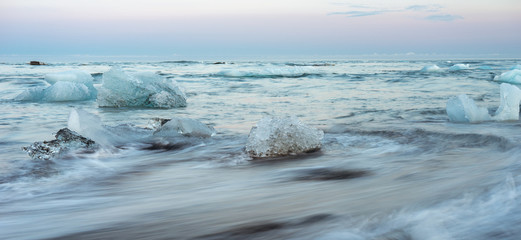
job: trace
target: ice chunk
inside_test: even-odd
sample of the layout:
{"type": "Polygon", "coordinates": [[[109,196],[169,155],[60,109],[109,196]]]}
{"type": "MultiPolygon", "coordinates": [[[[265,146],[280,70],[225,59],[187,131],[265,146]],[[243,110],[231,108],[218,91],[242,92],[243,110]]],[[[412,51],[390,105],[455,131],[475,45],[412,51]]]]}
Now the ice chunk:
{"type": "Polygon", "coordinates": [[[428,65],[430,66],[425,66],[419,71],[424,72],[436,72],[441,71],[440,67],[439,67],[436,65],[428,65]]]}
{"type": "Polygon", "coordinates": [[[516,69],[521,70],[521,64],[517,64],[519,65],[516,65],[512,67],[511,66],[511,70],[512,70],[516,69]]]}
{"type": "Polygon", "coordinates": [[[506,83],[500,84],[500,105],[493,116],[490,116],[487,109],[478,107],[473,100],[466,95],[461,95],[449,99],[447,103],[446,110],[451,122],[477,122],[493,120],[500,121],[504,121],[519,120],[519,105],[521,101],[521,90],[517,87],[506,83]]]}
{"type": "Polygon", "coordinates": [[[47,88],[45,87],[34,87],[36,88],[32,88],[25,90],[20,94],[15,97],[14,100],[19,101],[30,101],[34,102],[41,101],[44,97],[44,90],[47,88]]]}
{"type": "Polygon", "coordinates": [[[72,109],[69,115],[68,124],[68,128],[79,133],[80,134],[91,139],[92,139],[101,145],[109,148],[126,141],[125,140],[125,136],[119,136],[115,134],[111,131],[106,128],[102,123],[101,119],[97,116],[93,114],[87,112],[81,109],[72,109]]]}
{"type": "Polygon", "coordinates": [[[93,99],[97,96],[97,91],[93,85],[93,78],[89,73],[82,71],[77,70],[71,71],[47,74],[44,79],[52,86],[45,88],[35,88],[26,90],[17,96],[14,100],[25,101],[42,101],[49,102],[72,101],[80,101],[93,99]]]}
{"type": "Polygon", "coordinates": [[[154,73],[138,73],[131,75],[124,72],[117,67],[113,67],[107,72],[103,74],[102,85],[97,98],[98,105],[101,107],[141,107],[164,108],[182,107],[186,106],[186,96],[179,88],[174,80],[168,80],[154,73]]]}
{"type": "Polygon", "coordinates": [[[252,157],[276,157],[309,152],[319,150],[321,147],[321,141],[324,135],[323,131],[307,126],[295,117],[265,117],[258,122],[256,126],[251,129],[247,142],[245,150],[252,157]]]}
{"type": "Polygon", "coordinates": [[[55,140],[39,142],[36,142],[29,146],[21,148],[26,151],[31,158],[41,160],[50,160],[55,157],[61,154],[71,150],[75,150],[92,151],[100,147],[93,140],[86,138],[71,130],[67,128],[63,128],[57,132],[55,136],[55,140]]]}
{"type": "Polygon", "coordinates": [[[521,70],[519,69],[513,69],[513,70],[503,73],[499,76],[496,76],[494,80],[502,82],[512,83],[517,84],[521,84],[521,70]]]}
{"type": "Polygon", "coordinates": [[[172,136],[179,135],[195,137],[209,137],[214,136],[216,132],[214,128],[198,121],[193,119],[185,118],[173,118],[173,119],[166,121],[164,119],[160,119],[159,122],[161,125],[155,135],[164,136],[172,136]]]}
{"type": "Polygon", "coordinates": [[[452,66],[448,69],[451,71],[453,71],[466,70],[470,68],[469,64],[456,64],[452,66]]]}
{"type": "Polygon", "coordinates": [[[455,122],[478,122],[492,120],[486,108],[481,108],[476,105],[473,99],[470,98],[466,95],[458,95],[460,96],[450,98],[447,103],[446,107],[446,111],[449,117],[450,121],[455,122]]]}
{"type": "Polygon", "coordinates": [[[91,99],[91,93],[88,88],[88,87],[83,84],[79,83],[60,81],[47,88],[43,92],[43,96],[42,100],[48,102],[73,101],[79,101],[91,99]]]}
{"type": "Polygon", "coordinates": [[[496,110],[495,114],[492,118],[498,121],[502,121],[519,120],[519,106],[521,99],[521,90],[517,87],[503,82],[500,86],[500,107],[496,110]]]}

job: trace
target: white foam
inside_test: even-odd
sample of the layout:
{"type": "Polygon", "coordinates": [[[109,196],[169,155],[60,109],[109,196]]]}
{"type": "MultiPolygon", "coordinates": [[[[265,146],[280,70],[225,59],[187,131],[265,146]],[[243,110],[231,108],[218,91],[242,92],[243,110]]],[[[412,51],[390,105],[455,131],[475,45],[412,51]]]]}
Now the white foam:
{"type": "Polygon", "coordinates": [[[503,73],[499,76],[496,76],[494,80],[497,81],[510,83],[517,84],[521,84],[521,69],[513,69],[513,70],[503,73]]]}
{"type": "Polygon", "coordinates": [[[256,126],[251,129],[246,146],[246,152],[253,157],[273,157],[304,153],[320,149],[321,147],[321,140],[323,139],[324,135],[323,131],[307,126],[295,117],[265,117],[258,122],[256,126]]]}
{"type": "Polygon", "coordinates": [[[107,72],[103,73],[103,83],[98,94],[97,100],[99,107],[140,107],[167,108],[182,107],[186,106],[186,96],[180,89],[174,80],[168,80],[154,73],[145,73],[127,74],[117,67],[113,67],[107,72]]]}

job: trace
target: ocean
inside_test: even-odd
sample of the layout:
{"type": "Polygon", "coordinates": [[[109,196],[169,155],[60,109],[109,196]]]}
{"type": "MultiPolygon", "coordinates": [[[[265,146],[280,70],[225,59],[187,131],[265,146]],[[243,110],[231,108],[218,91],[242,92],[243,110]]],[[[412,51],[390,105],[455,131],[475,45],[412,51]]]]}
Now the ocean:
{"type": "Polygon", "coordinates": [[[475,123],[456,123],[449,121],[445,106],[451,97],[466,94],[492,114],[500,104],[499,82],[494,79],[521,63],[520,59],[355,60],[331,60],[315,58],[307,60],[240,60],[217,64],[213,61],[84,61],[50,62],[46,65],[33,66],[23,62],[0,63],[0,239],[338,239],[518,239],[521,234],[521,191],[516,190],[521,181],[521,125],[519,121],[487,121],[475,123]],[[175,80],[186,96],[186,106],[173,108],[129,107],[99,107],[96,98],[78,101],[16,100],[27,89],[49,87],[45,75],[78,69],[90,73],[98,90],[104,81],[104,74],[115,67],[127,73],[148,72],[167,80],[175,80]],[[245,150],[249,132],[265,116],[294,116],[307,125],[324,131],[320,151],[271,158],[252,158],[245,150]],[[104,126],[117,130],[122,139],[114,147],[92,151],[71,151],[48,160],[32,159],[22,148],[37,142],[53,139],[58,130],[68,127],[69,113],[78,109],[98,117],[104,126]],[[175,117],[190,118],[213,127],[216,133],[210,137],[174,136],[159,144],[150,138],[150,121],[155,118],[171,119],[175,117]]]}

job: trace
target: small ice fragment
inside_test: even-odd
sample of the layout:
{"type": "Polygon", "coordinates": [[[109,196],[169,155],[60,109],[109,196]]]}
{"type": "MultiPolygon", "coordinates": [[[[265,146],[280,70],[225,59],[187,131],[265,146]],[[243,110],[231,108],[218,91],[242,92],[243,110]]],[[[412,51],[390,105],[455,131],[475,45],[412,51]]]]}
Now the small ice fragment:
{"type": "Polygon", "coordinates": [[[310,152],[318,150],[321,148],[321,141],[324,135],[323,131],[307,126],[295,117],[264,117],[258,122],[256,126],[251,129],[247,142],[245,150],[252,157],[275,157],[310,152]]]}
{"type": "Polygon", "coordinates": [[[499,76],[496,76],[494,80],[496,81],[503,82],[511,83],[516,84],[521,84],[521,70],[519,69],[513,69],[513,70],[503,73],[499,76]]]}
{"type": "Polygon", "coordinates": [[[173,118],[160,126],[158,130],[154,135],[167,136],[172,136],[179,135],[194,137],[210,137],[216,134],[216,132],[214,128],[198,121],[193,119],[185,118],[173,118]]]}
{"type": "Polygon", "coordinates": [[[439,67],[436,65],[428,65],[430,66],[425,66],[419,71],[424,72],[436,72],[441,71],[440,67],[439,67]]]}
{"type": "Polygon", "coordinates": [[[492,118],[497,121],[506,121],[519,120],[519,106],[521,99],[521,90],[517,87],[513,85],[505,83],[500,84],[500,107],[496,110],[495,114],[492,118]]]}
{"type": "Polygon", "coordinates": [[[55,136],[55,140],[39,142],[36,142],[29,146],[21,148],[26,151],[31,158],[41,160],[50,160],[61,154],[71,150],[77,150],[81,149],[87,151],[91,151],[96,149],[99,147],[93,140],[86,138],[71,130],[67,128],[63,128],[58,131],[55,136]]]}
{"type": "Polygon", "coordinates": [[[499,121],[508,121],[519,120],[519,105],[521,101],[521,90],[517,87],[513,85],[505,83],[500,84],[500,105],[493,116],[490,116],[487,109],[478,107],[473,100],[466,95],[460,95],[449,99],[446,106],[446,110],[451,122],[479,122],[492,120],[499,121]]]}
{"type": "Polygon", "coordinates": [[[103,125],[101,119],[97,116],[93,114],[87,112],[81,109],[72,109],[69,115],[68,124],[68,128],[84,136],[94,140],[102,146],[111,147],[116,144],[123,142],[125,137],[118,136],[113,133],[107,129],[103,125]]]}
{"type": "Polygon", "coordinates": [[[451,122],[478,122],[491,120],[490,116],[487,109],[479,107],[475,104],[474,100],[470,98],[466,95],[458,95],[460,96],[450,98],[447,103],[446,107],[446,111],[448,115],[451,122]]]}
{"type": "Polygon", "coordinates": [[[453,71],[466,70],[470,68],[470,65],[468,64],[456,64],[452,66],[448,69],[451,71],[453,71]]]}

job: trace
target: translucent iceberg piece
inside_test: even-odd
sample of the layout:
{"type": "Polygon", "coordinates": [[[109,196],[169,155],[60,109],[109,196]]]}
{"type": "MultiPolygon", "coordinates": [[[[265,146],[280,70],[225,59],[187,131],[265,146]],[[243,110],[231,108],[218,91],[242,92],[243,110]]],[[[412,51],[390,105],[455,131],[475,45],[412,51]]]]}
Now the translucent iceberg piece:
{"type": "Polygon", "coordinates": [[[519,106],[521,99],[521,90],[517,87],[503,82],[500,86],[500,107],[496,110],[495,114],[492,118],[498,121],[508,121],[519,120],[519,106]]]}
{"type": "Polygon", "coordinates": [[[58,131],[55,136],[55,140],[39,142],[36,142],[29,146],[21,148],[26,151],[31,158],[39,160],[50,160],[55,157],[70,150],[75,150],[92,151],[100,147],[93,140],[86,138],[71,130],[67,128],[63,128],[58,131]]]}
{"type": "Polygon", "coordinates": [[[91,99],[91,91],[89,91],[88,87],[83,84],[79,83],[60,81],[47,88],[43,92],[43,96],[42,100],[48,102],[73,101],[79,101],[91,99]]]}
{"type": "Polygon", "coordinates": [[[481,108],[476,105],[473,99],[470,98],[466,95],[458,95],[460,96],[450,98],[447,103],[446,107],[446,111],[448,115],[451,122],[478,122],[492,120],[486,108],[481,108]]]}
{"type": "Polygon", "coordinates": [[[323,139],[324,135],[323,131],[307,126],[295,117],[286,117],[282,118],[278,117],[265,117],[258,122],[256,126],[251,129],[247,142],[245,150],[252,157],[274,157],[290,155],[315,151],[321,149],[321,140],[323,139]]]}
{"type": "Polygon", "coordinates": [[[36,88],[32,88],[25,90],[20,94],[15,97],[14,100],[19,101],[29,101],[34,102],[41,101],[44,97],[44,90],[47,88],[45,87],[34,87],[36,88]]]}
{"type": "Polygon", "coordinates": [[[436,72],[441,71],[440,67],[439,67],[436,65],[428,65],[430,66],[425,66],[419,71],[424,72],[436,72]]]}
{"type": "Polygon", "coordinates": [[[500,105],[493,116],[490,116],[487,109],[478,107],[473,100],[466,95],[459,95],[459,96],[450,98],[447,103],[446,110],[451,122],[477,122],[493,120],[498,121],[508,121],[519,120],[519,105],[521,101],[521,91],[518,87],[503,82],[500,86],[500,105]]]}
{"type": "Polygon", "coordinates": [[[44,79],[52,86],[45,88],[37,88],[26,90],[17,96],[14,100],[25,101],[42,101],[49,102],[72,101],[82,101],[96,98],[97,91],[93,84],[93,77],[87,72],[76,70],[70,71],[47,74],[44,79]]]}
{"type": "Polygon", "coordinates": [[[214,128],[198,121],[193,119],[185,118],[174,118],[165,122],[162,126],[158,128],[158,130],[154,135],[165,136],[172,136],[179,135],[194,137],[210,137],[216,134],[216,132],[214,128]]]}
{"type": "Polygon", "coordinates": [[[127,74],[117,67],[113,67],[107,72],[103,74],[102,85],[97,98],[98,105],[101,107],[138,107],[167,108],[182,107],[186,106],[186,96],[180,89],[174,80],[168,80],[154,73],[138,73],[131,75],[127,74]]]}
{"type": "Polygon", "coordinates": [[[456,64],[452,66],[448,69],[451,71],[455,71],[464,70],[470,69],[470,65],[468,64],[456,64]]]}
{"type": "Polygon", "coordinates": [[[516,84],[521,84],[521,70],[519,69],[513,69],[513,70],[503,73],[499,76],[496,76],[494,80],[502,82],[504,82],[516,84]]]}
{"type": "Polygon", "coordinates": [[[101,145],[105,147],[111,147],[124,141],[124,137],[116,135],[107,129],[102,123],[101,119],[97,116],[93,114],[87,112],[81,109],[73,109],[69,115],[68,124],[68,128],[84,136],[94,140],[101,145]]]}

